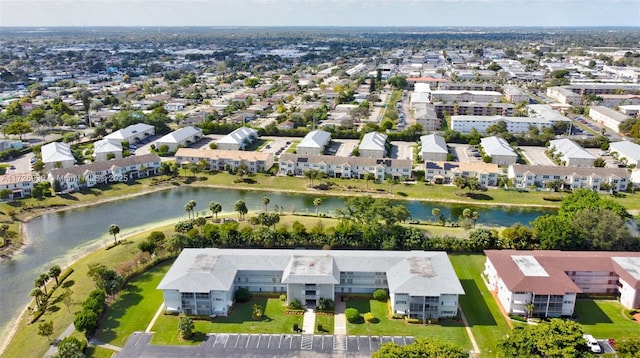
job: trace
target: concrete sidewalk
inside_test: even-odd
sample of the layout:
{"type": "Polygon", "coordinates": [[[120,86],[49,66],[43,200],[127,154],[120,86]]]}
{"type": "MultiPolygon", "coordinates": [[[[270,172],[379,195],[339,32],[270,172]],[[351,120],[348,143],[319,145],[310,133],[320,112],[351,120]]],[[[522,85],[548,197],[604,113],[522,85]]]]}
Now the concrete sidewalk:
{"type": "Polygon", "coordinates": [[[303,322],[302,333],[305,334],[314,334],[315,332],[315,325],[316,315],[313,309],[312,308],[308,308],[304,314],[303,318],[303,322]]]}

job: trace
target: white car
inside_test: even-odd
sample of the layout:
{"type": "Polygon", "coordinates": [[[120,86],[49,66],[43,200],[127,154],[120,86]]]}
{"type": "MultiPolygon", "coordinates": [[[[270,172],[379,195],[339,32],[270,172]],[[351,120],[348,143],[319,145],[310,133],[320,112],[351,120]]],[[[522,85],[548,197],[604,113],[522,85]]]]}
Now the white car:
{"type": "Polygon", "coordinates": [[[586,341],[588,346],[593,353],[600,353],[603,351],[602,350],[598,342],[592,335],[586,334],[582,336],[586,341]]]}

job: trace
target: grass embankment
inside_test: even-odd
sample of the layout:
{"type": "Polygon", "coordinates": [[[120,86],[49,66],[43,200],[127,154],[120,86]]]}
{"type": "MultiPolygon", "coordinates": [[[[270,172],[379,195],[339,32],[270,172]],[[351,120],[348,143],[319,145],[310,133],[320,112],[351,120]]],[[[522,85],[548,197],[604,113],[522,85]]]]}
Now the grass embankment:
{"type": "Polygon", "coordinates": [[[486,256],[479,254],[471,255],[451,254],[449,256],[457,275],[465,291],[464,295],[460,297],[459,302],[478,345],[481,351],[481,357],[491,357],[495,356],[495,347],[498,340],[508,334],[510,330],[509,326],[492,294],[487,288],[481,277],[484,267],[486,256]]]}
{"type": "MultiPolygon", "coordinates": [[[[51,339],[56,338],[72,323],[75,313],[82,309],[81,304],[95,287],[95,283],[88,275],[88,265],[93,263],[104,264],[112,269],[131,259],[141,251],[137,248],[137,243],[146,238],[150,232],[144,232],[132,236],[124,240],[122,244],[110,250],[100,249],[80,259],[71,265],[75,270],[66,280],[64,284],[51,296],[48,312],[44,315],[35,324],[28,324],[30,320],[29,314],[24,314],[16,325],[16,333],[5,350],[3,357],[12,357],[43,356],[50,345],[48,339],[37,334],[39,322],[54,321],[54,331],[51,339]],[[65,287],[72,291],[71,300],[72,304],[68,307],[60,300],[65,287]]],[[[156,231],[169,231],[173,226],[155,228],[156,231]]],[[[31,306],[35,305],[32,301],[31,306]]]]}
{"type": "Polygon", "coordinates": [[[368,312],[372,312],[378,320],[376,323],[366,323],[363,319],[358,323],[347,323],[347,334],[352,335],[402,336],[429,337],[455,344],[465,349],[471,350],[471,344],[461,321],[442,321],[437,324],[426,325],[420,324],[412,324],[406,323],[404,319],[391,319],[387,317],[387,303],[374,300],[356,299],[350,299],[345,306],[348,308],[357,308],[361,315],[368,312]]]}

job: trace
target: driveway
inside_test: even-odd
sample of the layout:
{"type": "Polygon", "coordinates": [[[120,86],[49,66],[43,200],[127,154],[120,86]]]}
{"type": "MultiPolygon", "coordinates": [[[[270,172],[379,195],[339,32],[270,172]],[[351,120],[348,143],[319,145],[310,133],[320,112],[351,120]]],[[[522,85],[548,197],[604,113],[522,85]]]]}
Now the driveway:
{"type": "Polygon", "coordinates": [[[540,147],[524,146],[520,148],[522,153],[531,165],[536,165],[553,166],[557,165],[545,154],[546,147],[540,147]]]}

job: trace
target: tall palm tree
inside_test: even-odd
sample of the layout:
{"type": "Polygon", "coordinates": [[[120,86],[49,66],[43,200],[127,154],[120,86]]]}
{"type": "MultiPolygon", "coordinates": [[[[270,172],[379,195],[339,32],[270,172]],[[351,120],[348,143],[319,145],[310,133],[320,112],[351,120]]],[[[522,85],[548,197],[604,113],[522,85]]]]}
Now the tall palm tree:
{"type": "Polygon", "coordinates": [[[268,204],[270,203],[270,199],[269,198],[265,196],[266,197],[263,197],[262,201],[265,207],[265,212],[269,211],[268,210],[268,204]]]}
{"type": "Polygon", "coordinates": [[[244,216],[248,211],[246,204],[243,200],[239,200],[234,203],[234,210],[238,212],[239,216],[239,220],[243,220],[244,218],[244,216]]]}
{"type": "Polygon", "coordinates": [[[115,224],[111,224],[108,229],[109,234],[113,235],[115,244],[117,244],[117,234],[119,234],[120,230],[120,228],[115,224]]]}
{"type": "Polygon", "coordinates": [[[189,201],[188,201],[184,208],[187,213],[189,218],[191,218],[191,214],[192,214],[196,206],[197,205],[195,200],[191,200],[189,201]]]}
{"type": "Polygon", "coordinates": [[[323,199],[321,198],[316,198],[313,200],[313,204],[315,208],[316,212],[316,216],[320,215],[319,214],[319,208],[322,204],[323,203],[323,199]]]}
{"type": "Polygon", "coordinates": [[[208,207],[209,209],[215,217],[215,218],[217,222],[218,216],[218,212],[219,214],[222,210],[222,207],[220,203],[213,201],[211,201],[208,207]]]}
{"type": "Polygon", "coordinates": [[[31,291],[30,296],[34,297],[38,309],[42,308],[41,307],[42,302],[41,299],[44,294],[40,289],[36,287],[31,291]]]}
{"type": "Polygon", "coordinates": [[[56,286],[59,285],[58,278],[61,273],[61,269],[60,266],[56,265],[53,265],[49,270],[49,274],[48,272],[49,277],[53,277],[54,278],[56,282],[56,286]]]}
{"type": "Polygon", "coordinates": [[[36,287],[40,287],[44,289],[43,290],[45,295],[48,295],[46,284],[49,278],[49,277],[46,273],[42,273],[35,281],[34,283],[36,287]]]}
{"type": "Polygon", "coordinates": [[[473,211],[471,215],[472,221],[473,219],[473,223],[474,229],[476,224],[476,223],[479,218],[479,213],[477,211],[473,211]]]}

